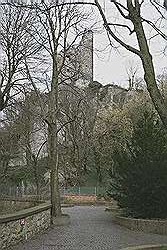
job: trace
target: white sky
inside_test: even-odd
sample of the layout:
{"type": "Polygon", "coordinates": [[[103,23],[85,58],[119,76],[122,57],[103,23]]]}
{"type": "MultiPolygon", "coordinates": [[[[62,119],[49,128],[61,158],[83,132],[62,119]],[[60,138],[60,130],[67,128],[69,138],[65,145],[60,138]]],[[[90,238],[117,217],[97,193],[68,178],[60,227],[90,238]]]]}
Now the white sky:
{"type": "MultiPolygon", "coordinates": [[[[127,82],[128,78],[126,70],[131,66],[134,65],[134,66],[138,65],[139,69],[138,76],[143,76],[142,68],[141,63],[139,58],[133,54],[120,47],[116,50],[110,47],[106,49],[105,48],[108,44],[108,39],[104,28],[102,34],[94,33],[94,79],[102,83],[102,84],[115,83],[123,86],[127,86],[127,82]]],[[[159,74],[163,72],[164,68],[167,68],[167,58],[161,53],[162,49],[167,41],[155,38],[153,43],[151,47],[156,73],[159,74]]],[[[110,0],[99,0],[103,8],[105,8],[105,13],[109,20],[120,21],[116,11],[115,12],[110,8],[114,5],[110,3],[110,0]]],[[[156,17],[156,11],[150,11],[150,7],[147,6],[150,0],[145,0],[146,5],[144,9],[143,14],[150,18],[156,17]]],[[[135,45],[135,40],[133,36],[125,35],[125,37],[130,44],[135,45]]],[[[94,2],[94,0],[83,0],[86,2],[94,2]]],[[[126,0],[118,0],[122,3],[126,3],[126,0]]],[[[156,0],[160,2],[163,2],[163,0],[156,0]]],[[[166,32],[167,34],[167,23],[166,26],[166,32]]],[[[102,27],[102,23],[98,26],[102,27]]],[[[77,1],[79,0],[74,0],[74,2],[77,1]]]]}
{"type": "MultiPolygon", "coordinates": [[[[139,69],[138,76],[143,77],[142,66],[139,58],[130,52],[128,52],[120,47],[117,50],[109,48],[105,50],[104,49],[108,43],[108,40],[104,31],[102,34],[95,34],[94,37],[94,79],[102,83],[102,84],[115,83],[123,86],[127,86],[127,79],[128,79],[126,71],[128,67],[134,65],[134,66],[138,65],[139,69]],[[104,52],[98,52],[99,48],[104,52]]],[[[151,52],[153,56],[153,59],[155,67],[156,74],[161,74],[166,66],[167,68],[167,59],[165,55],[161,52],[167,42],[160,38],[155,38],[154,41],[152,40],[150,48],[151,48],[151,52]]],[[[113,20],[118,17],[116,15],[116,10],[113,16],[110,14],[114,12],[111,9],[111,4],[109,0],[99,0],[104,8],[105,5],[105,12],[109,20],[113,20]]],[[[156,20],[156,11],[155,11],[148,6],[147,5],[149,0],[144,1],[146,5],[142,15],[147,14],[152,20],[156,20]]],[[[135,39],[131,38],[131,36],[125,34],[125,36],[130,44],[135,45],[135,39]]],[[[146,26],[145,29],[150,36],[150,31],[146,26]]],[[[121,0],[121,3],[125,2],[125,0],[121,0]]],[[[165,26],[167,31],[167,23],[165,26]]],[[[117,21],[118,23],[118,18],[117,21]]],[[[165,33],[165,28],[164,31],[165,33]]]]}

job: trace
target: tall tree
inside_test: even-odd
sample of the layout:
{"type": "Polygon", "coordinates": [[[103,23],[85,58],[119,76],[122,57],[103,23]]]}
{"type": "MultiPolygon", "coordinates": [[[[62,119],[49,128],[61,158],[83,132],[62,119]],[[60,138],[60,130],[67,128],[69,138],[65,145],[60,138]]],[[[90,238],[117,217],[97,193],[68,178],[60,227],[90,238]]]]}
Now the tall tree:
{"type": "MultiPolygon", "coordinates": [[[[165,127],[167,128],[167,112],[166,103],[158,88],[156,81],[155,70],[151,53],[149,45],[149,41],[147,33],[145,30],[145,25],[150,26],[154,31],[153,37],[159,35],[163,39],[167,40],[167,36],[157,24],[157,23],[146,17],[144,17],[143,10],[145,3],[144,1],[134,0],[135,1],[129,0],[125,1],[125,3],[120,3],[120,1],[114,0],[109,1],[114,6],[113,11],[117,11],[117,12],[120,17],[120,23],[114,22],[112,23],[108,21],[98,0],[95,0],[95,3],[100,13],[104,23],[104,26],[110,38],[115,40],[119,44],[132,53],[136,55],[141,59],[144,71],[144,78],[150,95],[156,109],[165,127]],[[116,29],[121,28],[122,34],[127,34],[126,30],[129,31],[130,35],[135,34],[135,38],[137,39],[138,45],[137,47],[130,45],[126,42],[126,37],[121,38],[118,33],[114,32],[112,28],[116,29]]],[[[162,23],[165,19],[165,13],[163,13],[163,6],[157,1],[150,1],[150,9],[152,4],[156,10],[158,18],[162,20],[162,23]]],[[[166,6],[166,1],[164,1],[164,6],[166,6]]]]}
{"type": "MultiPolygon", "coordinates": [[[[86,31],[85,29],[87,26],[89,14],[86,10],[82,9],[75,5],[58,4],[53,1],[47,3],[43,2],[38,4],[24,5],[26,6],[20,5],[36,12],[34,18],[38,25],[38,29],[36,29],[36,25],[32,25],[31,29],[35,32],[36,42],[44,49],[43,56],[39,55],[37,59],[37,67],[39,70],[39,78],[41,82],[45,81],[48,92],[47,94],[48,98],[47,108],[48,110],[47,114],[44,119],[48,126],[48,144],[49,166],[51,173],[51,197],[52,209],[51,211],[52,219],[57,216],[61,215],[60,197],[59,188],[59,181],[58,158],[59,154],[58,149],[58,135],[62,127],[66,124],[59,124],[59,118],[62,114],[59,98],[59,91],[64,90],[59,86],[63,85],[70,86],[70,84],[78,80],[78,74],[80,70],[80,65],[77,66],[77,62],[74,57],[73,48],[75,44],[86,31]],[[76,67],[70,62],[74,61],[76,67]],[[71,56],[72,60],[68,60],[71,56]]],[[[36,71],[35,73],[27,60],[26,62],[27,70],[29,79],[32,83],[36,78],[36,71]]],[[[74,120],[69,120],[68,123],[72,122],[74,120]]]]}
{"type": "Polygon", "coordinates": [[[0,41],[1,58],[0,69],[0,111],[2,111],[12,100],[16,95],[22,93],[24,89],[25,84],[28,78],[23,74],[25,69],[24,64],[24,57],[26,56],[27,60],[31,58],[39,49],[40,46],[32,40],[32,35],[33,35],[30,31],[31,26],[33,21],[33,17],[32,13],[28,10],[20,7],[16,7],[6,4],[2,0],[0,7],[1,18],[0,27],[0,34],[1,32],[0,41]]]}

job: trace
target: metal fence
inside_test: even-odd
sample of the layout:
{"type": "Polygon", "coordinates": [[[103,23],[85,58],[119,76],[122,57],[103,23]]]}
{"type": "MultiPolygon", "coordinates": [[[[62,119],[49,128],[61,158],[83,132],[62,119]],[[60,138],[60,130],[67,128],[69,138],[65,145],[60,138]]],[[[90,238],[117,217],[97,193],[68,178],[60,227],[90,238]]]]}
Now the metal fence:
{"type": "Polygon", "coordinates": [[[65,196],[66,195],[81,195],[79,196],[85,195],[98,196],[102,195],[101,196],[105,194],[105,192],[106,192],[104,187],[99,187],[91,186],[93,187],[78,186],[74,186],[76,187],[61,188],[61,194],[65,196]]]}
{"type": "MultiPolygon", "coordinates": [[[[72,187],[67,187],[69,188],[61,187],[60,190],[60,194],[62,197],[68,195],[91,196],[95,196],[99,197],[105,195],[106,191],[104,187],[99,187],[93,186],[89,187],[85,186],[76,186],[72,187]]],[[[0,187],[0,197],[14,197],[18,198],[29,197],[36,197],[36,191],[34,187],[28,188],[26,190],[16,186],[12,187],[0,187]]],[[[50,186],[48,186],[44,188],[46,189],[41,189],[40,196],[41,198],[45,199],[49,199],[50,195],[50,186]]]]}

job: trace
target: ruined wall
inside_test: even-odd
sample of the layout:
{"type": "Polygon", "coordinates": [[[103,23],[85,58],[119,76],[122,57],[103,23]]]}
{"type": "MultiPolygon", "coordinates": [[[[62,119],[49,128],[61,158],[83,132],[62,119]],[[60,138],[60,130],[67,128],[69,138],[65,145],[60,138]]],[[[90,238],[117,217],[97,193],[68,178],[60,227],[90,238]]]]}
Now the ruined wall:
{"type": "Polygon", "coordinates": [[[90,84],[89,85],[89,95],[91,100],[95,99],[98,100],[99,108],[103,108],[112,107],[114,108],[119,107],[119,108],[123,106],[123,105],[126,101],[127,100],[129,91],[126,89],[116,85],[110,84],[106,85],[102,85],[102,84],[96,81],[94,81],[90,84]]]}

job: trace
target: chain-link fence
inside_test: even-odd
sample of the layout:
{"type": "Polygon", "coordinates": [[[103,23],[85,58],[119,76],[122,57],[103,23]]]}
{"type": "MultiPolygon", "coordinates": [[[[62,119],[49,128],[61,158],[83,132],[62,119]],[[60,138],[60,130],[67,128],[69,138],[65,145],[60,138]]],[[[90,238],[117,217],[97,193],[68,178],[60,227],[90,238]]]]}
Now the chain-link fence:
{"type": "Polygon", "coordinates": [[[76,187],[61,188],[61,195],[65,196],[66,195],[80,195],[80,196],[84,195],[99,196],[103,196],[105,193],[106,192],[104,187],[98,187],[94,186],[90,187],[84,186],[74,186],[76,187]]]}
{"type": "MultiPolygon", "coordinates": [[[[31,198],[35,199],[35,197],[42,200],[49,200],[50,198],[50,185],[49,185],[44,188],[41,188],[41,189],[40,195],[37,195],[35,188],[36,187],[31,186],[25,189],[24,187],[13,186],[0,186],[0,198],[11,197],[18,199],[21,198],[31,198]]],[[[106,191],[104,187],[100,187],[92,186],[91,187],[85,186],[76,186],[72,187],[67,187],[69,188],[61,187],[60,189],[60,193],[61,197],[73,195],[74,196],[93,196],[100,197],[105,196],[106,191]]]]}

